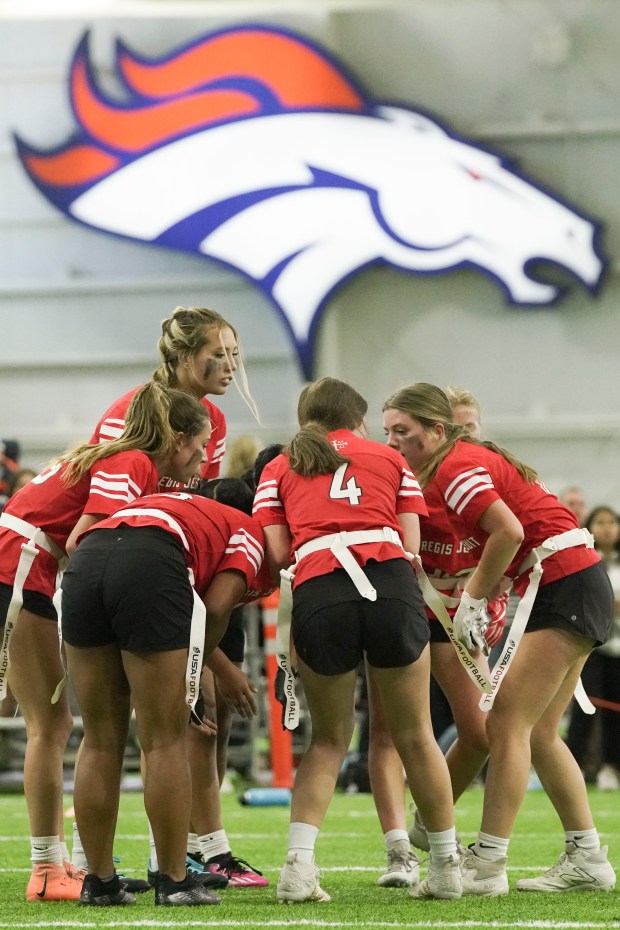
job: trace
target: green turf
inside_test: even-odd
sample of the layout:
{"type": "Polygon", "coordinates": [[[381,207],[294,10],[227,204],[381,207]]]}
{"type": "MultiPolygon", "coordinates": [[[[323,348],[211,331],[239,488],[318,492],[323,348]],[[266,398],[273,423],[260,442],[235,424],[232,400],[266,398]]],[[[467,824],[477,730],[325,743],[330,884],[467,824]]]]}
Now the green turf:
{"type": "MultiPolygon", "coordinates": [[[[225,889],[220,907],[155,909],[152,894],[142,895],[134,907],[109,909],[81,908],[71,903],[26,903],[23,896],[29,873],[28,829],[23,795],[0,795],[0,929],[31,927],[119,927],[145,926],[194,927],[198,926],[260,928],[289,926],[346,927],[465,927],[620,928],[620,890],[609,893],[536,894],[512,892],[501,898],[465,898],[458,901],[419,901],[410,899],[405,889],[381,889],[374,884],[384,865],[382,840],[370,796],[336,794],[316,847],[317,861],[323,870],[322,886],[333,896],[331,905],[276,905],[275,882],[286,851],[288,808],[242,807],[233,795],[223,796],[225,822],[234,852],[260,868],[271,881],[269,889],[225,889]]],[[[563,848],[563,838],[556,815],[542,791],[529,791],[518,820],[510,847],[509,878],[511,883],[554,864],[563,848]]],[[[129,875],[144,876],[148,847],[141,794],[122,795],[116,852],[122,856],[122,867],[129,875]]],[[[620,798],[617,793],[591,791],[591,802],[604,843],[609,843],[611,860],[620,866],[620,798]]],[[[458,803],[457,824],[463,843],[470,843],[479,824],[482,792],[473,788],[458,803]]]]}

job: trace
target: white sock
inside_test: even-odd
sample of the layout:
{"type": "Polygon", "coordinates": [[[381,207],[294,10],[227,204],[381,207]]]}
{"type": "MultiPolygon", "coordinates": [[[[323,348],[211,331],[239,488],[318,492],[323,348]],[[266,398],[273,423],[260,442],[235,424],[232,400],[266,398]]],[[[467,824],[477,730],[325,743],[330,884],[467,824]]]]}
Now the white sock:
{"type": "Polygon", "coordinates": [[[431,859],[445,858],[449,856],[456,856],[457,851],[456,842],[456,833],[455,826],[446,830],[434,833],[427,830],[430,849],[430,855],[431,859]]]}
{"type": "Polygon", "coordinates": [[[480,858],[489,861],[494,861],[507,856],[509,842],[509,838],[500,838],[480,831],[473,846],[474,853],[480,858]]]}
{"type": "Polygon", "coordinates": [[[54,836],[30,837],[31,855],[31,862],[34,864],[42,862],[51,863],[61,866],[63,865],[63,857],[62,848],[59,835],[54,836]]]}
{"type": "Polygon", "coordinates": [[[311,863],[314,861],[314,848],[319,829],[312,825],[300,822],[296,822],[289,825],[288,854],[296,854],[298,862],[311,863]]]}
{"type": "Polygon", "coordinates": [[[65,840],[61,840],[61,847],[63,862],[70,862],[70,856],[68,850],[67,844],[65,840]]]}
{"type": "Polygon", "coordinates": [[[152,871],[158,871],[158,860],[154,837],[152,829],[149,822],[148,828],[149,826],[149,869],[152,871]]]}
{"type": "Polygon", "coordinates": [[[409,839],[407,831],[403,829],[396,829],[385,832],[384,836],[384,840],[386,851],[393,845],[398,842],[403,841],[409,842],[409,839]]]}
{"type": "Polygon", "coordinates": [[[82,844],[77,825],[74,821],[73,824],[71,864],[78,869],[87,868],[87,861],[82,844]]]}
{"type": "Polygon", "coordinates": [[[194,833],[188,833],[187,846],[187,853],[200,853],[201,851],[198,835],[194,833]]]}
{"type": "Polygon", "coordinates": [[[231,852],[231,848],[227,838],[226,831],[222,829],[209,834],[198,837],[199,847],[205,861],[217,856],[231,852]]]}
{"type": "Polygon", "coordinates": [[[566,839],[566,844],[572,842],[581,849],[596,852],[600,851],[600,839],[596,828],[579,831],[566,831],[565,835],[566,839]]]}

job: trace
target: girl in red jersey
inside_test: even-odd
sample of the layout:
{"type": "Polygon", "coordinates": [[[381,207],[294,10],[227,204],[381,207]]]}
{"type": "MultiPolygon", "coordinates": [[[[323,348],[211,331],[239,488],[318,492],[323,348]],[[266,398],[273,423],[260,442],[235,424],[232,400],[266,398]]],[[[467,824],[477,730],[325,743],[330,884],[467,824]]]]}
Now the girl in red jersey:
{"type": "MultiPolygon", "coordinates": [[[[233,380],[254,416],[258,419],[257,407],[250,395],[235,328],[216,311],[200,307],[178,308],[163,322],[158,347],[162,362],[152,376],[156,382],[185,391],[199,400],[208,412],[212,427],[206,460],[201,470],[201,477],[207,479],[218,478],[225,452],[227,425],[223,412],[208,399],[207,395],[224,396],[233,380]]],[[[222,824],[219,792],[226,768],[225,764],[233,717],[222,693],[235,678],[240,679],[245,639],[241,616],[238,611],[233,616],[222,642],[210,661],[221,679],[222,688],[215,688],[216,704],[209,711],[217,722],[217,735],[206,738],[194,730],[188,730],[188,747],[192,769],[199,780],[201,796],[212,798],[204,812],[212,815],[202,830],[194,824],[188,838],[188,851],[195,860],[192,864],[210,882],[243,887],[266,886],[269,881],[244,861],[234,856],[222,824]],[[201,859],[214,874],[209,880],[201,859]]],[[[97,425],[91,441],[95,442],[115,438],[123,428],[125,413],[136,388],[117,400],[105,413],[97,425]]],[[[205,669],[205,686],[214,691],[213,677],[211,669],[205,669]]],[[[174,488],[176,483],[167,476],[160,484],[161,490],[174,488]]],[[[151,870],[157,869],[154,841],[151,835],[151,870]]],[[[79,848],[79,836],[74,830],[74,847],[79,848]]]]}
{"type": "MultiPolygon", "coordinates": [[[[479,709],[480,691],[464,670],[446,632],[429,609],[431,670],[437,695],[448,703],[458,734],[446,753],[455,802],[480,771],[488,756],[488,742],[486,734],[486,714],[479,709]]],[[[404,789],[402,766],[390,739],[377,695],[371,692],[369,705],[372,719],[370,728],[369,771],[375,803],[386,842],[388,869],[378,880],[378,885],[386,887],[410,884],[415,873],[416,860],[407,847],[404,857],[398,852],[401,839],[405,836],[403,803],[404,789]]],[[[431,583],[445,598],[452,598],[453,606],[448,610],[453,613],[468,575],[475,569],[483,542],[480,533],[459,535],[445,511],[442,499],[437,500],[434,487],[430,486],[424,493],[429,515],[421,517],[421,537],[420,556],[431,583]]],[[[472,438],[481,439],[480,407],[471,393],[461,388],[452,387],[446,390],[454,422],[465,427],[472,438]]],[[[383,411],[387,443],[402,453],[409,466],[415,468],[408,456],[408,438],[414,423],[405,411],[387,406],[383,411]]],[[[485,654],[500,640],[505,621],[507,595],[501,595],[488,604],[489,623],[485,633],[485,654]]],[[[416,811],[408,836],[413,846],[428,851],[426,831],[420,813],[416,811]]],[[[482,654],[478,659],[478,667],[488,676],[489,671],[486,659],[482,654]]]]}
{"type": "MultiPolygon", "coordinates": [[[[223,412],[207,399],[207,395],[223,396],[227,391],[240,364],[240,353],[236,331],[218,312],[209,309],[196,307],[187,308],[177,307],[169,318],[162,321],[162,334],[157,345],[163,361],[153,374],[153,381],[184,391],[199,400],[206,409],[213,426],[207,452],[207,459],[201,470],[201,478],[218,478],[225,451],[227,425],[223,412]]],[[[138,388],[134,388],[113,403],[103,415],[94,431],[91,442],[101,442],[118,437],[124,428],[124,419],[131,400],[138,388]]],[[[241,367],[242,382],[238,389],[256,416],[256,408],[248,393],[244,371],[241,367]]]]}
{"type": "Polygon", "coordinates": [[[431,858],[426,886],[435,898],[457,898],[461,894],[448,767],[433,737],[429,709],[429,633],[420,592],[411,566],[409,552],[418,552],[420,515],[427,511],[416,479],[396,452],[366,438],[367,403],[349,384],[326,377],[304,388],[297,407],[300,429],[284,452],[265,467],[255,497],[254,512],[264,528],[268,558],[275,571],[287,567],[294,552],[292,638],[312,722],[312,741],[298,769],[293,796],[287,861],[278,880],[278,901],[330,901],[319,885],[314,859],[315,840],[329,804],[353,730],[353,703],[358,664],[365,656],[370,679],[381,694],[389,729],[407,772],[410,788],[430,830],[431,858]]]}
{"type": "MultiPolygon", "coordinates": [[[[115,872],[112,853],[118,806],[123,755],[132,705],[135,709],[138,735],[145,759],[145,806],[155,839],[159,868],[154,878],[157,905],[194,905],[218,903],[220,899],[186,871],[186,843],[192,796],[186,745],[188,709],[196,695],[202,660],[214,649],[224,633],[231,609],[252,589],[263,558],[263,534],[256,521],[237,510],[188,492],[146,496],[98,524],[80,543],[63,577],[63,628],[69,672],[84,719],[84,741],[75,784],[75,813],[90,872],[85,877],[80,903],[98,906],[134,903],[135,897],[124,889],[115,872]]],[[[237,711],[247,714],[251,696],[239,695],[237,711]]]]}
{"type": "Polygon", "coordinates": [[[461,861],[463,894],[498,895],[509,892],[506,867],[509,838],[526,790],[532,763],[565,829],[566,848],[557,865],[539,877],[517,881],[518,891],[610,890],[615,884],[615,875],[594,826],[582,773],[557,731],[561,720],[579,680],[580,671],[592,647],[607,640],[613,616],[613,594],[607,577],[586,533],[578,528],[575,516],[542,485],[534,471],[492,443],[471,441],[465,429],[454,424],[448,398],[440,388],[422,383],[400,389],[388,398],[384,406],[386,429],[394,428],[394,412],[399,413],[402,432],[398,447],[416,469],[428,500],[435,500],[449,522],[444,541],[448,545],[457,539],[478,541],[475,571],[469,575],[454,618],[454,632],[472,654],[477,654],[483,632],[482,612],[487,600],[510,578],[522,600],[519,609],[523,618],[531,601],[533,605],[521,644],[516,638],[517,612],[505,654],[493,670],[493,680],[499,683],[498,668],[506,669],[486,722],[490,753],[481,831],[461,861]]]}
{"type": "Polygon", "coordinates": [[[26,722],[28,739],[24,767],[24,787],[30,818],[33,870],[26,894],[28,900],[62,900],[78,898],[82,883],[68,875],[62,862],[69,857],[61,845],[62,825],[63,754],[73,723],[66,695],[53,705],[49,702],[63,673],[58,649],[57,616],[52,600],[60,561],[73,550],[78,534],[120,507],[156,490],[161,476],[171,474],[184,482],[200,468],[209,436],[209,421],[203,406],[186,394],[151,383],[137,393],[128,412],[126,428],[121,437],[110,443],[81,446],[63,456],[11,498],[0,519],[0,616],[5,627],[0,675],[7,678],[26,722]]]}

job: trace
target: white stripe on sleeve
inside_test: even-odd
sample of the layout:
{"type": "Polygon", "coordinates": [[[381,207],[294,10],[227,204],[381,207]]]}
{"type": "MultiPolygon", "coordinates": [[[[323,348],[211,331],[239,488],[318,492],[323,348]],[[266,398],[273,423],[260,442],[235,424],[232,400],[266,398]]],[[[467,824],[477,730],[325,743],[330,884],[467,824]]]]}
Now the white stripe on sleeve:
{"type": "Polygon", "coordinates": [[[255,538],[250,535],[246,530],[241,529],[230,536],[225,552],[227,554],[241,552],[252,566],[255,574],[258,573],[263,560],[264,552],[262,547],[255,538]]]}
{"type": "Polygon", "coordinates": [[[119,438],[125,430],[125,421],[121,419],[108,418],[102,422],[99,431],[99,441],[104,442],[111,441],[119,438]]]}
{"type": "Polygon", "coordinates": [[[476,494],[494,487],[491,477],[483,467],[478,467],[462,473],[453,480],[444,493],[444,497],[448,506],[458,514],[461,514],[464,508],[476,494]]]}
{"type": "Polygon", "coordinates": [[[403,468],[400,487],[398,492],[397,497],[422,497],[423,495],[420,487],[412,472],[407,469],[403,468]]]}

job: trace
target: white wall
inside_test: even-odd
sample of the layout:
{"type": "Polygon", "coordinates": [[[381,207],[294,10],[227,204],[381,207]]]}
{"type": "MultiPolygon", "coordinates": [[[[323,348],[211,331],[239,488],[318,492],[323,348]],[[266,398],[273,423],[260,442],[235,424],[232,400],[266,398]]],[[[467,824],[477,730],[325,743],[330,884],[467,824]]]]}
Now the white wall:
{"type": "Polygon", "coordinates": [[[161,321],[176,305],[207,304],[228,316],[240,330],[252,386],[266,424],[261,431],[232,392],[222,403],[233,434],[250,431],[266,442],[285,437],[293,428],[296,396],[303,380],[279,317],[255,288],[208,261],[118,241],[69,223],[44,201],[17,165],[11,132],[44,149],[65,141],[73,126],[66,91],[67,66],[78,37],[90,25],[94,58],[109,84],[114,36],[149,55],[163,54],[178,44],[235,21],[260,21],[299,29],[332,49],[376,97],[431,111],[455,130],[514,159],[522,171],[581,210],[605,222],[603,245],[612,267],[600,296],[594,299],[579,287],[552,310],[509,307],[499,289],[481,275],[467,270],[438,277],[416,277],[385,268],[369,269],[348,281],[332,299],[319,330],[316,375],[331,374],[350,380],[370,399],[374,437],[381,437],[379,409],[386,392],[412,379],[471,388],[484,408],[487,432],[532,463],[555,490],[568,483],[581,483],[591,504],[606,501],[620,507],[620,478],[616,464],[620,455],[620,284],[617,265],[620,246],[619,140],[620,124],[620,5],[614,0],[411,0],[400,2],[255,2],[116,3],[112,14],[61,14],[61,0],[47,20],[29,17],[29,1],[0,4],[0,435],[22,438],[25,462],[34,464],[89,432],[104,407],[123,390],[147,377],[156,363],[155,345],[161,321]],[[149,7],[148,17],[134,13],[149,7]]]}

